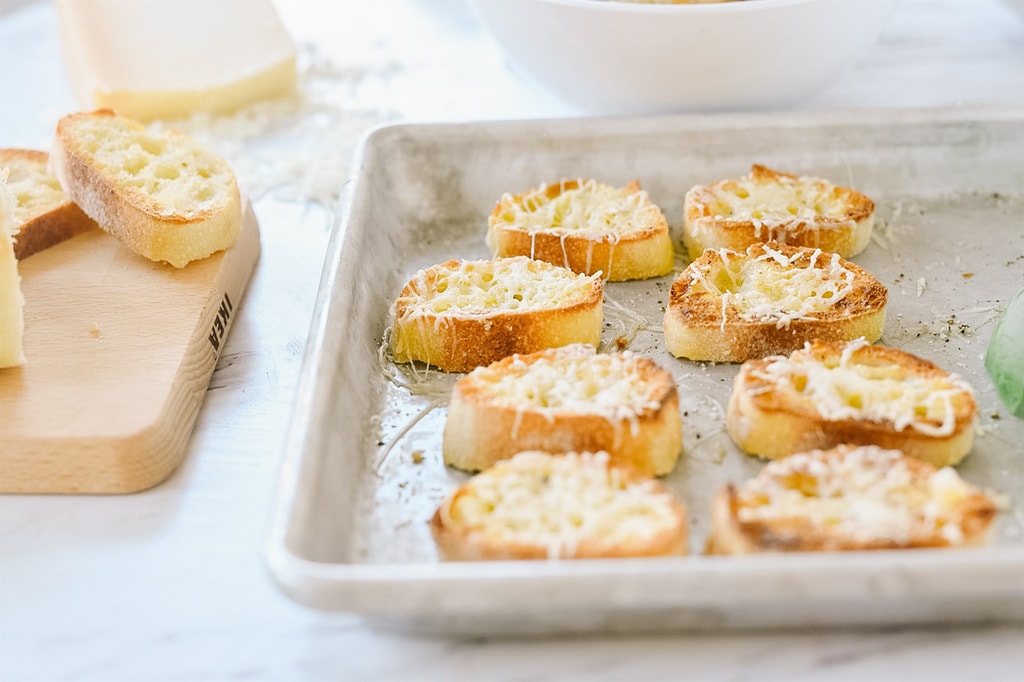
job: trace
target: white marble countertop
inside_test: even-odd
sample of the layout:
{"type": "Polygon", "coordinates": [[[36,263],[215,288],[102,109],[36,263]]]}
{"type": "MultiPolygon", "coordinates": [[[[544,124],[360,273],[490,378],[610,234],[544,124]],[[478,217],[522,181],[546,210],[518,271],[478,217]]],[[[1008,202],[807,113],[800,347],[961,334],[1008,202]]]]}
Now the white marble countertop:
{"type": "MultiPolygon", "coordinates": [[[[507,67],[459,0],[297,1],[281,2],[282,17],[303,47],[305,84],[321,118],[274,134],[287,148],[289,183],[270,189],[247,138],[220,141],[253,197],[262,229],[263,255],[207,394],[184,465],[169,480],[149,491],[129,496],[0,496],[0,680],[407,680],[592,680],[689,679],[712,680],[1016,679],[1024,665],[1024,629],[1011,625],[842,631],[677,634],[509,641],[416,637],[372,630],[351,614],[310,611],[283,596],[268,576],[262,556],[284,438],[338,189],[356,140],[367,127],[380,122],[575,116],[576,112],[521,82],[507,67]]],[[[796,109],[808,111],[869,107],[955,106],[981,104],[1024,106],[1024,21],[997,0],[901,0],[879,44],[857,66],[796,109]]],[[[60,60],[54,11],[48,2],[0,2],[1,146],[47,147],[57,117],[75,108],[60,60]]]]}

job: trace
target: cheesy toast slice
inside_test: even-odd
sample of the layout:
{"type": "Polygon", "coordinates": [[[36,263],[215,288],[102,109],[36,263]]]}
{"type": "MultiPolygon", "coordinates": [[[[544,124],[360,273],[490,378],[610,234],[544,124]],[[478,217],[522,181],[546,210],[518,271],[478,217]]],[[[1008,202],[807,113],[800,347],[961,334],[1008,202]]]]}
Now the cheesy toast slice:
{"type": "Polygon", "coordinates": [[[451,260],[420,271],[405,285],[392,307],[391,351],[396,362],[421,362],[444,371],[465,372],[515,353],[525,353],[576,343],[599,344],[603,314],[603,285],[600,277],[578,274],[562,267],[524,257],[487,260],[451,260]]]}
{"type": "Polygon", "coordinates": [[[696,260],[689,264],[673,283],[664,317],[665,346],[673,355],[699,361],[738,362],[775,354],[788,354],[813,339],[843,341],[863,337],[872,343],[881,337],[886,315],[887,293],[885,286],[867,271],[831,252],[770,242],[754,244],[741,253],[727,248],[708,249],[696,260]]]}
{"type": "Polygon", "coordinates": [[[651,360],[628,351],[616,353],[597,353],[592,345],[576,344],[524,355],[516,354],[472,371],[454,385],[443,435],[443,454],[446,464],[467,471],[479,471],[526,449],[553,452],[578,451],[606,451],[615,462],[624,462],[648,475],[663,475],[673,470],[682,449],[682,422],[677,391],[671,374],[651,360]]]}
{"type": "Polygon", "coordinates": [[[803,452],[769,463],[757,476],[738,486],[728,483],[714,498],[708,552],[712,554],[741,554],[801,551],[832,551],[975,546],[990,543],[996,504],[977,488],[967,483],[950,467],[937,468],[897,451],[873,446],[841,446],[831,449],[803,452]]]}
{"type": "Polygon", "coordinates": [[[487,242],[494,256],[527,256],[562,266],[583,274],[600,274],[608,281],[644,279],[668,274],[673,268],[674,253],[667,220],[661,211],[635,181],[624,188],[617,188],[592,180],[575,179],[547,185],[516,195],[506,194],[500,199],[489,218],[487,242]]]}
{"type": "Polygon", "coordinates": [[[526,450],[474,476],[444,499],[429,523],[442,557],[449,560],[568,559],[677,555],[687,553],[688,526],[685,506],[660,481],[646,476],[625,465],[614,463],[607,453],[548,453],[526,450]]]}
{"type": "Polygon", "coordinates": [[[749,454],[771,459],[783,458],[795,452],[833,447],[842,444],[874,445],[898,450],[936,466],[955,465],[972,449],[977,407],[972,388],[961,378],[907,352],[858,339],[848,342],[811,342],[788,356],[776,356],[744,362],[736,376],[726,415],[727,431],[739,447],[749,454]]]}
{"type": "Polygon", "coordinates": [[[825,179],[779,172],[756,163],[748,176],[725,179],[691,188],[684,197],[683,242],[692,261],[696,259],[708,248],[716,249],[724,247],[740,251],[757,242],[776,241],[793,245],[817,248],[849,258],[859,253],[868,245],[874,222],[874,201],[855,189],[838,186],[825,179]]]}

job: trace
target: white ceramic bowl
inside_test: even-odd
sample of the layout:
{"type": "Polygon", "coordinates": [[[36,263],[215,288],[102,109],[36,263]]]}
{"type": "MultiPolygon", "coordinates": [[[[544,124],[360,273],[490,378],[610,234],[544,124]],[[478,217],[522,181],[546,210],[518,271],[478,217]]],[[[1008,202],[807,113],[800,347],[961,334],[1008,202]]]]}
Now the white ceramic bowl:
{"type": "Polygon", "coordinates": [[[747,0],[706,4],[641,4],[600,0],[469,0],[479,19],[511,61],[527,77],[586,113],[627,114],[779,108],[801,100],[854,64],[877,39],[890,14],[895,0],[747,0]]]}

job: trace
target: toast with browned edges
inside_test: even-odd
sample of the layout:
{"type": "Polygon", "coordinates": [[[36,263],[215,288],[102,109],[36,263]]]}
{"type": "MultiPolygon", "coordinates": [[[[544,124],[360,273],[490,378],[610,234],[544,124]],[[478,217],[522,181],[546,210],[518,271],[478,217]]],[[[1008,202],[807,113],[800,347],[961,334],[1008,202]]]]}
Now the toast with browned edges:
{"type": "Polygon", "coordinates": [[[699,361],[736,362],[778,354],[788,354],[815,338],[826,341],[844,341],[863,337],[872,342],[880,339],[886,318],[887,290],[872,274],[832,252],[771,242],[751,245],[743,253],[727,249],[708,250],[688,265],[673,283],[664,317],[665,347],[675,356],[699,361]]]}
{"type": "Polygon", "coordinates": [[[988,496],[962,479],[952,467],[937,468],[899,452],[872,446],[842,446],[800,453],[769,463],[757,476],[740,485],[726,484],[713,501],[712,526],[707,549],[710,554],[748,554],[768,552],[834,551],[975,546],[990,543],[997,506],[988,496]]]}
{"type": "Polygon", "coordinates": [[[0,150],[0,166],[11,170],[6,184],[14,196],[13,234],[15,255],[21,260],[97,226],[77,205],[68,199],[57,179],[48,169],[49,156],[45,151],[9,148],[0,150]]]}
{"type": "Polygon", "coordinates": [[[192,138],[175,131],[153,132],[135,121],[107,109],[71,114],[59,119],[51,158],[51,167],[68,197],[102,228],[135,252],[151,260],[166,262],[178,268],[232,246],[240,231],[242,214],[240,194],[234,173],[225,160],[192,138]]]}
{"type": "Polygon", "coordinates": [[[688,526],[685,506],[660,481],[646,476],[625,465],[614,463],[607,453],[547,453],[527,450],[499,463],[471,478],[443,500],[429,523],[442,558],[450,560],[559,559],[638,557],[678,555],[687,553],[688,526]]]}
{"type": "Polygon", "coordinates": [[[620,189],[592,180],[575,179],[547,185],[516,195],[506,194],[500,199],[489,218],[487,243],[495,257],[527,256],[562,266],[583,274],[602,273],[603,278],[609,281],[644,279],[668,274],[673,269],[674,253],[666,217],[635,181],[620,189]]]}
{"type": "Polygon", "coordinates": [[[391,353],[396,362],[420,362],[447,372],[465,372],[516,353],[528,353],[575,343],[599,344],[603,317],[603,285],[600,277],[578,274],[562,267],[524,257],[488,260],[451,260],[420,271],[405,285],[392,307],[391,353]]]}
{"type": "Polygon", "coordinates": [[[772,241],[821,249],[848,258],[860,253],[868,245],[874,222],[874,201],[857,190],[838,186],[825,179],[779,172],[756,163],[748,176],[725,179],[691,188],[685,195],[683,241],[691,260],[695,260],[707,249],[727,248],[742,252],[752,243],[772,241]]]}
{"type": "Polygon", "coordinates": [[[514,355],[473,371],[458,380],[454,386],[443,435],[443,454],[446,464],[467,471],[480,471],[525,449],[552,452],[579,451],[607,451],[615,462],[623,462],[648,475],[664,475],[674,468],[682,449],[682,422],[677,391],[671,374],[651,360],[628,351],[615,353],[597,353],[592,345],[575,344],[524,355],[514,355]]]}
{"type": "Polygon", "coordinates": [[[747,453],[772,460],[806,450],[831,448],[841,444],[873,445],[898,450],[937,467],[956,464],[971,450],[978,408],[971,387],[958,376],[910,353],[858,339],[850,342],[813,342],[787,356],[776,356],[744,362],[736,376],[726,415],[727,431],[738,446],[747,453]]]}

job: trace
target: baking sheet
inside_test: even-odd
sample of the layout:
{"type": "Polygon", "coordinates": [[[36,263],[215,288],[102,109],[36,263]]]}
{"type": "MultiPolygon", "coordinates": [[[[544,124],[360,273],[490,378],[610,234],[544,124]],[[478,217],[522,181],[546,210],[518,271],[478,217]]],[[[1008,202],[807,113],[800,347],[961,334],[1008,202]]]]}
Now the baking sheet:
{"type": "Polygon", "coordinates": [[[389,126],[368,135],[357,159],[358,176],[344,204],[326,264],[293,416],[267,552],[270,571],[288,595],[309,606],[360,612],[374,624],[433,632],[504,633],[871,624],[1024,619],[1024,424],[1001,406],[981,363],[996,318],[1024,282],[1024,111],[888,110],[842,113],[693,116],[389,126]],[[1002,502],[993,548],[735,557],[700,556],[709,527],[711,497],[723,483],[752,477],[764,464],[739,452],[724,432],[724,410],[737,366],[674,359],[663,350],[661,319],[671,283],[686,262],[680,250],[672,276],[606,286],[604,345],[622,338],[672,371],[680,390],[685,453],[666,481],[686,502],[691,518],[691,556],[678,558],[575,561],[456,563],[439,561],[426,523],[443,496],[467,477],[442,465],[440,444],[447,397],[456,377],[390,362],[386,350],[390,304],[415,271],[450,258],[485,258],[486,218],[499,196],[565,178],[586,177],[622,187],[635,178],[664,211],[678,239],[685,191],[692,185],[747,173],[752,162],[853,186],[875,199],[877,223],[870,247],[854,259],[889,287],[888,317],[881,342],[919,355],[965,377],[976,390],[981,414],[974,448],[958,469],[964,478],[995,493],[1002,502]]]}

